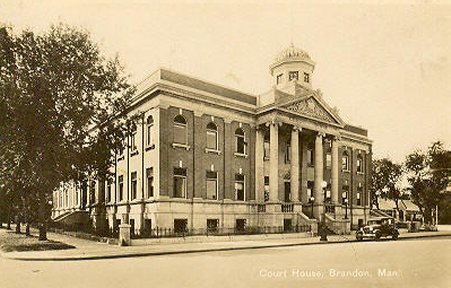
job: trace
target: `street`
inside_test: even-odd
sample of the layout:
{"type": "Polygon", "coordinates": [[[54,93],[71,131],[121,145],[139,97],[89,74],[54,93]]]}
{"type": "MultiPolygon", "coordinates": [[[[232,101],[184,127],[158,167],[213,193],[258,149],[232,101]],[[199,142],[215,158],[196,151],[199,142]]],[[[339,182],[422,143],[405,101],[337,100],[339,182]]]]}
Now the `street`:
{"type": "Polygon", "coordinates": [[[152,287],[334,287],[448,287],[451,280],[449,272],[451,268],[451,243],[449,238],[433,238],[425,240],[388,241],[304,246],[223,252],[187,254],[87,261],[42,262],[11,260],[0,258],[0,287],[152,287]]]}

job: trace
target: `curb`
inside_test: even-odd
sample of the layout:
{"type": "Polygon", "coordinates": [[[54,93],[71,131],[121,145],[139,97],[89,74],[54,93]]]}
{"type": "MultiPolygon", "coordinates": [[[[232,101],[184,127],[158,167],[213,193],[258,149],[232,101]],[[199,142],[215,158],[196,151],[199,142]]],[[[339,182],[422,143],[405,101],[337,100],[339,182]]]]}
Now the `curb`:
{"type": "MultiPolygon", "coordinates": [[[[358,241],[355,239],[347,239],[345,240],[321,241],[298,243],[277,244],[253,246],[231,247],[212,248],[204,249],[191,249],[172,251],[139,252],[124,253],[120,254],[100,255],[78,255],[57,257],[32,257],[8,256],[7,253],[1,253],[1,257],[13,260],[28,261],[69,261],[92,260],[127,258],[137,257],[160,256],[165,255],[188,254],[197,253],[220,252],[230,251],[247,250],[265,249],[269,248],[288,247],[300,246],[319,245],[353,243],[365,243],[371,241],[358,241]]],[[[416,235],[400,237],[395,241],[404,241],[425,238],[446,238],[451,237],[451,233],[439,235],[416,235]]],[[[382,239],[377,242],[392,241],[392,239],[382,239]]]]}

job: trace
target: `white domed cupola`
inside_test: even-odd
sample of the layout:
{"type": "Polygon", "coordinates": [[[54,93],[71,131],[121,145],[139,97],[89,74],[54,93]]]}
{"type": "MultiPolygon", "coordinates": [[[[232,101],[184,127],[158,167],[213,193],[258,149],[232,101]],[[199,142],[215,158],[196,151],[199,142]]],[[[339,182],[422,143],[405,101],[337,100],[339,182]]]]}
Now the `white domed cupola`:
{"type": "Polygon", "coordinates": [[[308,53],[301,49],[296,47],[292,44],[280,53],[276,58],[274,63],[270,65],[270,72],[274,80],[274,84],[277,88],[282,90],[294,82],[306,88],[311,89],[312,75],[315,66],[315,62],[310,57],[308,53]]]}

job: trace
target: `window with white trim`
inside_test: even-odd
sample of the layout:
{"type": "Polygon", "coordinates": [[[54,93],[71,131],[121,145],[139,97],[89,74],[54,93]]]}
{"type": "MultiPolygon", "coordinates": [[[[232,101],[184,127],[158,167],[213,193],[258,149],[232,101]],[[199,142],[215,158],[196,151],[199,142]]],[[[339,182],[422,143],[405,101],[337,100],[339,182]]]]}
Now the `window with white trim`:
{"type": "Polygon", "coordinates": [[[239,128],[235,130],[236,152],[236,153],[245,155],[247,151],[246,150],[247,144],[246,146],[245,137],[245,132],[240,128],[239,128]]]}
{"type": "Polygon", "coordinates": [[[184,168],[174,168],[174,173],[173,171],[174,176],[173,181],[174,181],[173,186],[173,194],[175,198],[186,198],[187,194],[187,176],[186,169],[184,168]]]}
{"type": "Polygon", "coordinates": [[[154,125],[154,121],[152,116],[148,116],[146,122],[146,145],[147,147],[151,147],[154,143],[153,135],[154,125]]]}
{"type": "Polygon", "coordinates": [[[349,171],[349,157],[347,152],[345,152],[347,151],[343,152],[342,161],[342,170],[345,171],[349,171]]]}
{"type": "Polygon", "coordinates": [[[174,119],[174,124],[173,122],[174,127],[174,131],[173,142],[179,144],[187,145],[188,140],[187,131],[187,123],[185,118],[181,115],[177,115],[174,119]]]}
{"type": "Polygon", "coordinates": [[[357,156],[356,164],[356,168],[358,173],[363,173],[364,169],[363,162],[364,164],[363,160],[363,157],[360,155],[357,156]]]}
{"type": "Polygon", "coordinates": [[[123,201],[124,199],[124,180],[123,175],[120,175],[118,178],[118,195],[119,201],[123,201]]]}
{"type": "Polygon", "coordinates": [[[239,201],[245,201],[245,176],[242,174],[235,174],[235,199],[239,201]]]}
{"type": "Polygon", "coordinates": [[[137,172],[132,172],[131,175],[131,200],[133,200],[137,199],[137,194],[138,186],[137,188],[138,183],[137,178],[137,172]]]}
{"type": "Polygon", "coordinates": [[[130,129],[131,129],[130,136],[130,147],[131,151],[136,151],[137,149],[136,137],[137,133],[137,129],[135,124],[133,124],[130,129]]]}
{"type": "Polygon", "coordinates": [[[269,201],[270,186],[269,185],[269,176],[264,176],[264,202],[269,201]]]}
{"type": "Polygon", "coordinates": [[[146,169],[146,178],[147,198],[154,197],[154,182],[153,167],[151,167],[146,169]]]}
{"type": "Polygon", "coordinates": [[[218,150],[218,130],[216,124],[212,122],[208,123],[206,131],[207,141],[207,148],[213,150],[218,150]]]}
{"type": "Polygon", "coordinates": [[[207,195],[207,199],[213,200],[217,200],[218,198],[218,181],[217,172],[213,171],[207,171],[206,174],[206,179],[207,195]]]}
{"type": "Polygon", "coordinates": [[[270,154],[270,133],[267,131],[264,135],[263,150],[264,148],[264,160],[269,160],[270,154]]]}

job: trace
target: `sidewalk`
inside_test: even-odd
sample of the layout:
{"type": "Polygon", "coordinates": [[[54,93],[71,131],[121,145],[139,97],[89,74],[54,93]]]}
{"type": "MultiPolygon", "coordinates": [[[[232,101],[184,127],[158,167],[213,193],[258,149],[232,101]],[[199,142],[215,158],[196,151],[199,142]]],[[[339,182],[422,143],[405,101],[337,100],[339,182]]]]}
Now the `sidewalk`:
{"type": "MultiPolygon", "coordinates": [[[[66,243],[75,246],[76,249],[44,251],[2,253],[2,257],[10,259],[29,261],[64,261],[85,260],[106,259],[164,255],[188,253],[240,250],[296,246],[307,245],[320,245],[332,244],[356,242],[354,234],[344,236],[336,235],[330,235],[327,242],[318,241],[320,237],[283,238],[277,239],[273,237],[270,239],[261,239],[241,241],[229,241],[198,243],[160,244],[156,244],[141,246],[135,246],[123,247],[81,239],[54,233],[48,233],[49,239],[66,243]]],[[[412,239],[436,237],[451,237],[451,231],[440,231],[436,232],[402,233],[397,241],[412,239]]]]}

